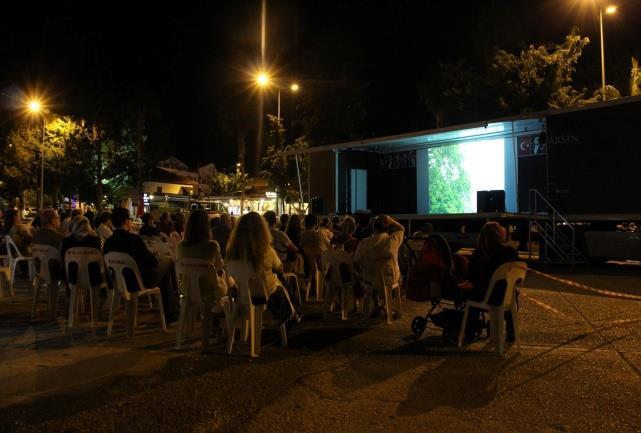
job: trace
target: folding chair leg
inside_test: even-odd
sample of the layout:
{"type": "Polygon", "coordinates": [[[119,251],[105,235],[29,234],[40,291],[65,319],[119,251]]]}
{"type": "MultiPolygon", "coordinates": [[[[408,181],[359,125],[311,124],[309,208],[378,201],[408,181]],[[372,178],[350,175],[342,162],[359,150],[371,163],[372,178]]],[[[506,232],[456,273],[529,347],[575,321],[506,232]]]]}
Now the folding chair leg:
{"type": "Polygon", "coordinates": [[[126,322],[126,334],[128,338],[132,338],[134,334],[135,322],[135,306],[136,308],[135,301],[136,295],[131,295],[131,300],[125,300],[126,322]]]}
{"type": "Polygon", "coordinates": [[[227,328],[227,345],[226,349],[228,354],[232,353],[235,335],[235,307],[228,301],[223,304],[223,308],[225,313],[225,317],[227,328]]]}
{"type": "Polygon", "coordinates": [[[183,330],[185,323],[185,317],[188,311],[186,311],[189,307],[189,302],[183,298],[180,308],[179,319],[177,328],[176,341],[175,350],[180,350],[181,348],[183,334],[183,330]]]}
{"type": "Polygon", "coordinates": [[[89,294],[90,308],[90,321],[91,327],[93,330],[94,326],[94,293],[93,295],[94,289],[90,287],[87,290],[89,294]]]}
{"type": "Polygon", "coordinates": [[[133,305],[133,329],[137,328],[137,323],[139,298],[138,294],[136,294],[131,297],[131,301],[133,305]]]}
{"type": "Polygon", "coordinates": [[[262,328],[262,317],[263,313],[262,309],[257,308],[253,306],[249,306],[249,310],[251,335],[251,340],[250,349],[252,358],[258,358],[260,351],[262,328]]]}
{"type": "Polygon", "coordinates": [[[285,323],[284,323],[280,325],[280,327],[281,343],[283,348],[286,348],[288,343],[287,340],[287,331],[285,323]]]}
{"type": "Polygon", "coordinates": [[[318,302],[322,302],[323,298],[324,287],[324,283],[322,275],[322,272],[317,270],[316,273],[316,297],[318,302]]]}
{"type": "Polygon", "coordinates": [[[347,294],[347,290],[349,290],[349,286],[348,288],[346,284],[343,284],[341,288],[341,320],[346,320],[348,319],[347,300],[348,299],[347,294]]]}
{"type": "Polygon", "coordinates": [[[17,261],[13,261],[10,266],[11,268],[10,272],[11,277],[9,281],[9,287],[12,300],[15,300],[15,289],[14,291],[15,274],[17,265],[17,261]]]}
{"type": "Polygon", "coordinates": [[[458,348],[462,347],[463,342],[465,335],[465,331],[469,314],[469,306],[466,306],[464,310],[463,318],[461,323],[461,327],[459,331],[458,340],[458,348]]]}
{"type": "Polygon", "coordinates": [[[77,304],[78,288],[74,286],[75,287],[70,287],[70,292],[68,312],[68,322],[67,327],[71,329],[74,325],[75,317],[76,316],[77,304]]]}
{"type": "Polygon", "coordinates": [[[383,282],[384,287],[383,288],[385,299],[387,318],[387,323],[390,324],[392,323],[392,305],[391,307],[392,299],[392,290],[388,288],[387,283],[383,282]]]}
{"type": "Polygon", "coordinates": [[[402,317],[403,310],[402,307],[401,290],[400,286],[396,286],[396,291],[397,299],[396,297],[397,309],[396,318],[399,319],[402,317]]]}
{"type": "Polygon", "coordinates": [[[40,288],[40,281],[37,279],[35,279],[33,285],[33,303],[32,307],[31,318],[34,318],[36,315],[37,305],[39,296],[40,288]]]}
{"type": "Polygon", "coordinates": [[[513,324],[515,340],[517,348],[517,349],[520,353],[521,350],[520,331],[518,321],[518,310],[515,304],[513,304],[510,309],[513,324]]]}
{"type": "Polygon", "coordinates": [[[108,322],[107,337],[111,336],[114,318],[115,310],[116,310],[120,300],[120,296],[119,292],[115,289],[111,290],[112,297],[110,307],[108,322]]]}
{"type": "Polygon", "coordinates": [[[157,294],[160,315],[161,325],[163,332],[167,332],[166,318],[165,317],[164,311],[164,307],[161,294],[157,294]]]}

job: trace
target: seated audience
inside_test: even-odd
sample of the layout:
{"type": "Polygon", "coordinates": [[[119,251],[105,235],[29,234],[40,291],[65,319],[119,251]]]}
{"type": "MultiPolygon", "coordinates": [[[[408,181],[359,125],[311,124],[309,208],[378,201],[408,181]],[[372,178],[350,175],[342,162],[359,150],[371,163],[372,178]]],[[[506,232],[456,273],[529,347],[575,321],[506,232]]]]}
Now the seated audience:
{"type": "MultiPolygon", "coordinates": [[[[488,222],[482,228],[479,234],[477,247],[470,258],[469,265],[468,279],[459,285],[462,294],[466,299],[483,300],[494,272],[504,263],[519,261],[519,256],[515,249],[507,244],[507,231],[497,222],[488,222]]],[[[500,304],[504,296],[506,287],[505,281],[500,281],[494,289],[489,304],[500,304]]],[[[506,311],[506,320],[507,336],[511,341],[514,337],[514,330],[511,314],[506,311]]]]}
{"type": "Polygon", "coordinates": [[[153,216],[149,213],[144,213],[141,218],[143,224],[139,230],[139,236],[160,237],[161,233],[155,224],[153,216]]]}
{"type": "Polygon", "coordinates": [[[283,213],[280,217],[279,222],[280,220],[280,223],[278,229],[283,232],[285,232],[287,227],[288,221],[289,223],[290,216],[289,214],[283,213]]]}
{"type": "Polygon", "coordinates": [[[168,213],[167,212],[163,212],[156,226],[159,231],[167,236],[171,236],[170,235],[173,230],[173,224],[168,213]]]}
{"type": "Polygon", "coordinates": [[[107,211],[102,211],[98,217],[98,224],[96,230],[96,234],[104,240],[108,239],[113,233],[113,230],[111,216],[111,212],[107,211]]]}
{"type": "Polygon", "coordinates": [[[64,236],[58,231],[61,221],[56,209],[44,209],[41,213],[41,228],[37,231],[33,237],[33,244],[46,245],[59,249],[64,238],[64,236]]]}
{"type": "MultiPolygon", "coordinates": [[[[101,252],[104,244],[103,239],[96,235],[91,227],[90,222],[85,216],[77,215],[72,220],[70,227],[70,235],[64,238],[61,245],[61,256],[64,261],[66,252],[71,248],[81,247],[93,248],[101,252]]],[[[100,266],[94,263],[89,266],[90,282],[94,285],[102,284],[102,276],[100,272],[100,266]]],[[[73,278],[73,271],[71,271],[70,279],[73,278]]]]}
{"type": "Polygon", "coordinates": [[[212,236],[213,240],[217,241],[220,247],[221,253],[224,260],[226,256],[227,244],[232,230],[231,219],[229,213],[223,213],[220,217],[219,222],[214,228],[212,232],[212,236]]]}
{"type": "Polygon", "coordinates": [[[257,212],[250,212],[240,217],[230,237],[227,253],[226,266],[230,274],[236,278],[241,275],[255,275],[262,283],[259,287],[250,287],[250,295],[254,304],[267,304],[273,315],[283,322],[292,316],[294,310],[286,290],[282,287],[277,274],[283,274],[283,265],[276,252],[271,246],[271,238],[268,226],[263,218],[257,212]]]}
{"type": "Polygon", "coordinates": [[[33,234],[30,228],[26,225],[22,224],[20,217],[20,212],[16,209],[8,209],[5,213],[4,235],[10,236],[21,254],[25,256],[31,256],[30,249],[33,237],[33,234]]]}
{"type": "MultiPolygon", "coordinates": [[[[211,238],[211,234],[207,212],[202,209],[196,209],[191,212],[187,220],[185,228],[184,239],[176,246],[176,258],[194,258],[206,260],[212,263],[215,272],[219,272],[222,276],[223,268],[223,261],[218,243],[211,238]]],[[[201,290],[201,295],[204,302],[211,302],[219,299],[227,294],[227,284],[220,284],[219,279],[213,274],[211,280],[208,280],[208,290],[201,290]]]]}
{"type": "Polygon", "coordinates": [[[336,238],[336,245],[341,246],[346,253],[353,254],[356,250],[360,241],[353,236],[356,229],[356,222],[352,217],[348,216],[344,218],[344,219],[341,225],[341,229],[339,233],[336,238]]]}
{"type": "Polygon", "coordinates": [[[379,315],[381,310],[377,297],[384,292],[380,273],[383,268],[383,276],[387,285],[393,285],[400,284],[401,276],[398,261],[398,252],[404,237],[404,227],[388,216],[384,215],[375,218],[372,225],[373,235],[361,240],[354,254],[354,262],[360,265],[362,269],[362,281],[371,288],[374,301],[374,308],[373,315],[379,315]]]}
{"type": "MultiPolygon", "coordinates": [[[[173,260],[166,258],[158,259],[149,251],[141,237],[131,232],[131,221],[128,210],[124,208],[116,208],[112,213],[112,222],[115,229],[112,236],[105,242],[104,249],[105,254],[113,251],[125,253],[131,256],[137,264],[145,287],[160,286],[165,316],[168,323],[176,321],[177,317],[176,313],[175,278],[173,270],[173,260]]],[[[133,284],[132,280],[127,284],[133,284]]]]}
{"type": "Polygon", "coordinates": [[[275,212],[271,211],[266,211],[263,216],[268,225],[272,239],[272,243],[271,244],[277,253],[281,261],[286,261],[288,253],[291,252],[295,253],[299,250],[291,241],[285,232],[278,230],[277,225],[277,218],[275,212]]]}

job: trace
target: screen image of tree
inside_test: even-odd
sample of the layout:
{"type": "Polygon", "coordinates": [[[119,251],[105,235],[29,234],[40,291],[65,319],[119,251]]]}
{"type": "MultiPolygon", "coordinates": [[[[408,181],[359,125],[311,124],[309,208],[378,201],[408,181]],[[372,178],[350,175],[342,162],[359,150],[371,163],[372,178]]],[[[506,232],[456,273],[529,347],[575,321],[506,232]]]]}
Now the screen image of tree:
{"type": "Polygon", "coordinates": [[[428,149],[429,214],[473,213],[477,210],[476,191],[487,190],[505,189],[505,155],[503,139],[494,139],[463,142],[428,149]]]}

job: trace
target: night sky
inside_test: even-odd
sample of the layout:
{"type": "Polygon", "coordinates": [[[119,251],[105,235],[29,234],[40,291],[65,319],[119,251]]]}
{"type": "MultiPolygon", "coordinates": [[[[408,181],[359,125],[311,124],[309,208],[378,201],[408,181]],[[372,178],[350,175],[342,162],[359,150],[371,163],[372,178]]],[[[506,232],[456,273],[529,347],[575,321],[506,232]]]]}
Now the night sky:
{"type": "MultiPolygon", "coordinates": [[[[95,115],[143,100],[156,118],[151,142],[163,143],[171,153],[192,165],[214,161],[219,168],[234,165],[237,145],[220,120],[239,107],[256,107],[256,94],[251,88],[251,73],[260,61],[260,0],[192,2],[192,6],[174,3],[161,7],[159,2],[110,2],[94,4],[87,2],[61,2],[4,8],[0,35],[0,56],[3,60],[0,76],[3,106],[0,117],[4,129],[17,119],[9,102],[17,89],[39,89],[47,94],[53,109],[60,113],[91,113],[95,115]]],[[[267,61],[277,76],[297,78],[302,88],[300,96],[283,93],[282,115],[291,129],[305,115],[300,105],[307,89],[322,93],[342,93],[342,89],[360,89],[365,115],[354,129],[331,138],[339,141],[435,127],[433,117],[422,101],[418,89],[420,84],[437,79],[437,63],[466,59],[467,65],[487,62],[494,46],[514,51],[529,43],[562,40],[574,24],[591,40],[577,69],[575,86],[593,89],[600,81],[598,22],[591,0],[367,1],[268,1],[267,61]]],[[[631,54],[641,59],[641,8],[638,1],[620,0],[620,13],[606,19],[607,80],[626,90],[631,54]]],[[[265,111],[276,114],[276,99],[273,93],[266,102],[265,111]]]]}

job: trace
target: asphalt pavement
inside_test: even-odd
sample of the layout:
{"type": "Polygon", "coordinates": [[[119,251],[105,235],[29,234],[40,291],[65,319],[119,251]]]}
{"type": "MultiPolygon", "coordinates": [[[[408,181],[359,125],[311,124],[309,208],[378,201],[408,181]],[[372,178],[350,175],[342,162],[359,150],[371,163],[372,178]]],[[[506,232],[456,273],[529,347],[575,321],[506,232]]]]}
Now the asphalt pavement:
{"type": "Polygon", "coordinates": [[[109,339],[103,322],[92,331],[85,315],[76,330],[65,330],[61,312],[58,322],[46,320],[43,303],[35,320],[30,318],[30,290],[26,284],[20,285],[16,301],[0,300],[0,432],[353,432],[641,432],[641,301],[641,272],[637,269],[555,269],[543,270],[564,279],[616,293],[610,297],[529,272],[521,298],[521,352],[511,345],[504,356],[496,356],[487,340],[477,341],[460,350],[445,343],[438,329],[428,329],[422,339],[415,339],[410,330],[411,318],[426,311],[427,305],[405,302],[404,316],[390,325],[383,320],[355,316],[343,323],[336,314],[324,321],[320,304],[308,303],[303,322],[291,330],[288,347],[283,349],[276,329],[264,329],[261,358],[250,360],[248,345],[238,344],[232,356],[224,354],[224,343],[216,344],[209,353],[202,353],[197,332],[179,353],[175,351],[175,324],[163,335],[155,312],[143,312],[133,339],[125,338],[122,310],[109,339]]]}

